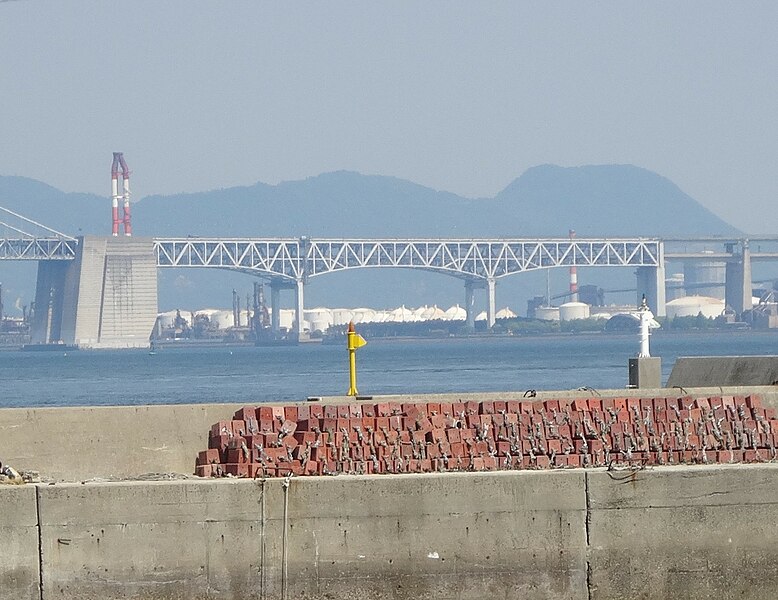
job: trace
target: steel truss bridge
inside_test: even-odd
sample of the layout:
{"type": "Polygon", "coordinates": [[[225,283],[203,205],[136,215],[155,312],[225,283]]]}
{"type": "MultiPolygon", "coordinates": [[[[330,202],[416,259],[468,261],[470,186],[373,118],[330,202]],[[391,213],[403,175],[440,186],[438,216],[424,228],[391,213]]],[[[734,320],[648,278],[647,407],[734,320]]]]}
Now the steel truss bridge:
{"type": "Polygon", "coordinates": [[[265,276],[293,281],[348,269],[372,267],[413,268],[439,272],[464,279],[495,279],[509,275],[537,269],[564,266],[658,266],[662,260],[660,240],[637,239],[609,240],[497,240],[395,239],[372,240],[300,239],[255,240],[187,239],[155,240],[154,245],[158,267],[215,267],[235,269],[265,276]]]}
{"type": "MultiPolygon", "coordinates": [[[[252,239],[183,238],[179,239],[154,239],[153,245],[158,267],[207,267],[238,270],[276,280],[292,282],[342,270],[371,267],[413,268],[439,272],[468,280],[487,280],[538,269],[567,266],[661,266],[663,259],[661,241],[656,239],[473,239],[469,240],[421,239],[348,240],[340,239],[252,239]]],[[[67,260],[75,258],[78,241],[72,238],[40,238],[0,239],[0,259],[21,260],[67,260]]]]}

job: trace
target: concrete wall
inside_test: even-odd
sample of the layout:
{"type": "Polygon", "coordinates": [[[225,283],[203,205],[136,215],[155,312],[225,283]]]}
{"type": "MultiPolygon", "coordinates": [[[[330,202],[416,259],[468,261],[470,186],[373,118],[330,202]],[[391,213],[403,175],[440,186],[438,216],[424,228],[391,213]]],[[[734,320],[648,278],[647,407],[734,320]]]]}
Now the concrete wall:
{"type": "Polygon", "coordinates": [[[11,544],[0,545],[0,598],[85,599],[97,598],[190,599],[418,599],[544,598],[578,600],[705,598],[771,598],[778,583],[778,464],[716,467],[664,467],[631,473],[590,470],[306,478],[265,481],[237,480],[38,485],[38,511],[34,487],[0,486],[0,505],[12,507],[0,517],[0,532],[6,535],[11,522],[11,544]],[[37,587],[39,570],[43,579],[42,593],[37,587]]]}
{"type": "Polygon", "coordinates": [[[589,535],[593,598],[662,600],[670,598],[682,598],[690,600],[714,598],[773,598],[778,586],[778,465],[763,466],[734,466],[703,468],[663,467],[626,477],[619,473],[595,472],[588,474],[588,500],[590,508],[589,535]]]}
{"type": "MultiPolygon", "coordinates": [[[[207,447],[209,427],[217,421],[229,419],[243,404],[199,404],[193,405],[131,406],[55,408],[22,408],[0,409],[0,459],[18,469],[38,470],[44,478],[65,481],[77,481],[96,478],[127,478],[149,473],[174,473],[193,474],[196,454],[207,447]]],[[[649,397],[710,396],[759,394],[766,405],[778,407],[778,390],[775,386],[751,387],[639,390],[610,390],[596,392],[603,397],[623,397],[628,394],[649,397]]],[[[382,396],[379,401],[420,402],[490,401],[522,399],[523,393],[490,393],[486,394],[450,394],[382,396]]],[[[577,397],[592,397],[592,392],[567,391],[563,392],[538,392],[537,399],[571,400],[577,397]]],[[[354,402],[350,397],[325,397],[321,403],[354,402]]],[[[369,402],[379,402],[378,396],[369,402]]]]}
{"type": "Polygon", "coordinates": [[[778,356],[726,356],[722,357],[679,357],[674,366],[667,383],[667,387],[678,386],[686,388],[706,385],[733,386],[751,385],[764,386],[771,386],[778,381],[778,356]]]}
{"type": "Polygon", "coordinates": [[[0,600],[40,600],[40,565],[38,557],[38,528],[36,488],[32,486],[0,485],[0,600]]]}

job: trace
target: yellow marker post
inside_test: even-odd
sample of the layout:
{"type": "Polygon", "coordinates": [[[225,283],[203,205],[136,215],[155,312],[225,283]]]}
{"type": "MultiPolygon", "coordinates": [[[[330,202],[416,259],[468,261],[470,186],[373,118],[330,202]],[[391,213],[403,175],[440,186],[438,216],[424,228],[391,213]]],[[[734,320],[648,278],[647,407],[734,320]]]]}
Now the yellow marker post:
{"type": "Polygon", "coordinates": [[[355,331],[353,322],[350,321],[347,332],[347,346],[349,354],[350,382],[350,386],[347,395],[352,396],[356,396],[358,395],[356,379],[356,350],[368,343],[358,334],[355,331]]]}

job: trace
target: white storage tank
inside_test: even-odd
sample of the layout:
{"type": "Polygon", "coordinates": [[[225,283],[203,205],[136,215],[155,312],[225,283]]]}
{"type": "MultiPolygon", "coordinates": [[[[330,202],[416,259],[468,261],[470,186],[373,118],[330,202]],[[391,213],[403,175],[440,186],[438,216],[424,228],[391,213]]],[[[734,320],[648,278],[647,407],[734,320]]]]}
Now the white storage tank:
{"type": "Polygon", "coordinates": [[[717,298],[702,296],[686,296],[688,297],[679,298],[666,303],[666,312],[667,318],[697,316],[701,313],[705,318],[714,318],[720,316],[723,312],[725,308],[725,301],[717,298]]]}
{"type": "Polygon", "coordinates": [[[234,326],[234,316],[231,310],[204,309],[196,312],[197,315],[204,315],[208,317],[212,325],[214,325],[223,330],[234,326]]]}
{"type": "Polygon", "coordinates": [[[560,321],[569,321],[579,319],[585,319],[589,317],[590,311],[589,305],[581,302],[569,302],[561,305],[559,308],[560,321]]]}
{"type": "Polygon", "coordinates": [[[540,306],[535,309],[535,318],[540,320],[551,321],[560,321],[560,307],[546,306],[540,306]]]}

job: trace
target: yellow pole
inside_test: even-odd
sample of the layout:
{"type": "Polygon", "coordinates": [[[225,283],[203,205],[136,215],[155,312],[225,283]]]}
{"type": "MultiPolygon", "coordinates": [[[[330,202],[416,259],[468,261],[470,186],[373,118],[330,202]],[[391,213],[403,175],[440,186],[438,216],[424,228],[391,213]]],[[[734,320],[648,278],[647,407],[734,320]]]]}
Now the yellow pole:
{"type": "Polygon", "coordinates": [[[349,362],[350,386],[347,395],[352,396],[358,396],[357,386],[356,365],[356,349],[365,345],[366,341],[358,334],[355,331],[353,322],[350,321],[347,332],[347,346],[349,354],[349,362]]]}

